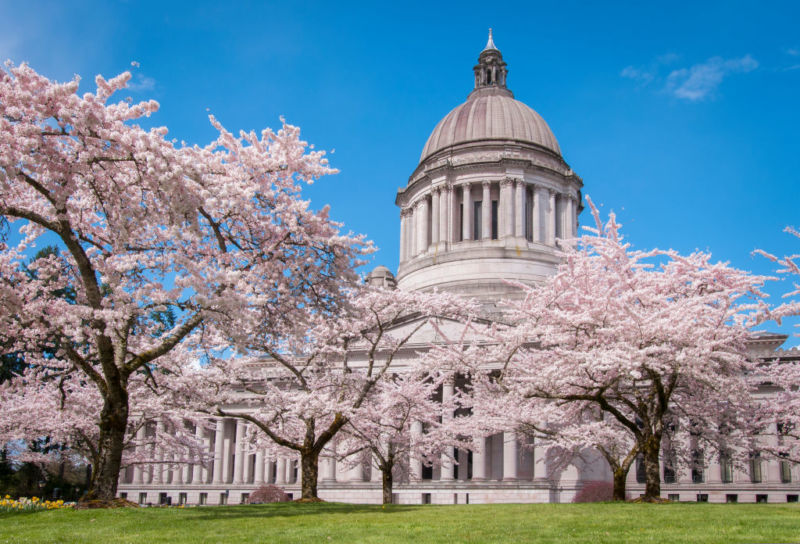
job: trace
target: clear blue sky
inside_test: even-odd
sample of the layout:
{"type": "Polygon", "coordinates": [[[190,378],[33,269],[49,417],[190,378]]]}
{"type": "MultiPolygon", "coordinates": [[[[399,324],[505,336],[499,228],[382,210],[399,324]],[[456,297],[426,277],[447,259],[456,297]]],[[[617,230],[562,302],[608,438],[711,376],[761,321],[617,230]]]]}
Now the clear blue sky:
{"type": "Polygon", "coordinates": [[[472,87],[472,70],[490,27],[509,67],[509,88],[548,121],[570,166],[585,180],[584,193],[619,216],[629,240],[641,248],[707,249],[718,258],[755,272],[768,273],[772,265],[749,254],[757,246],[778,254],[800,252],[800,242],[781,232],[785,225],[800,226],[800,4],[796,2],[460,2],[449,5],[403,2],[241,2],[232,7],[221,2],[0,2],[0,57],[24,62],[59,81],[81,74],[88,90],[95,74],[113,75],[141,63],[134,76],[133,98],[155,98],[162,106],[154,121],[168,126],[173,137],[202,144],[213,138],[207,108],[231,130],[278,126],[280,116],[302,127],[304,137],[321,149],[336,150],[329,158],[342,173],[320,181],[308,193],[314,205],[331,204],[334,216],[354,231],[366,233],[381,248],[374,261],[397,269],[400,214],[393,203],[397,187],[405,184],[433,127],[448,111],[463,101],[472,87]]]}

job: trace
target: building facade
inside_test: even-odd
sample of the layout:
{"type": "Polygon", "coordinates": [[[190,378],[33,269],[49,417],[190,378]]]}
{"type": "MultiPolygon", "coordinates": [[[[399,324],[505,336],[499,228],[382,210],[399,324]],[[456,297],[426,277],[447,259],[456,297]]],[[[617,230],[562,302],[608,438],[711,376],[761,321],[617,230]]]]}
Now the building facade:
{"type": "MultiPolygon", "coordinates": [[[[498,314],[494,302],[515,293],[506,280],[533,283],[553,274],[558,266],[557,239],[575,236],[581,207],[582,181],[565,162],[554,134],[539,114],[515,98],[507,85],[507,66],[491,35],[474,68],[474,87],[463,104],[456,107],[436,125],[406,186],[397,191],[396,202],[400,209],[400,263],[396,278],[386,267],[377,267],[367,279],[373,285],[410,290],[445,290],[478,298],[482,303],[488,318],[498,314]]],[[[477,438],[471,451],[459,450],[437,467],[427,467],[412,459],[409,473],[395,483],[395,503],[439,503],[569,502],[587,481],[612,481],[607,463],[596,455],[587,454],[564,470],[552,471],[541,451],[512,432],[477,438]]],[[[213,461],[207,465],[173,465],[154,449],[155,465],[130,467],[121,474],[119,491],[127,499],[143,503],[231,504],[245,502],[252,491],[265,483],[276,484],[295,496],[300,495],[298,459],[290,457],[271,458],[264,452],[246,451],[246,423],[239,419],[216,419],[213,432],[197,431],[213,461]]],[[[747,471],[736,470],[723,460],[705,459],[703,469],[664,472],[662,496],[681,501],[792,502],[800,495],[799,470],[786,463],[755,459],[747,471]]],[[[381,472],[368,463],[349,468],[328,455],[321,460],[319,494],[325,500],[362,503],[381,502],[381,472]]],[[[754,338],[750,346],[754,357],[800,359],[800,350],[778,351],[786,336],[765,334],[754,338]]],[[[644,491],[641,471],[631,469],[628,486],[633,497],[644,491]]],[[[404,356],[410,357],[430,339],[422,335],[404,356]]],[[[457,383],[443,386],[443,398],[453,394],[457,383]]],[[[147,430],[142,428],[139,440],[145,442],[147,430]]]]}

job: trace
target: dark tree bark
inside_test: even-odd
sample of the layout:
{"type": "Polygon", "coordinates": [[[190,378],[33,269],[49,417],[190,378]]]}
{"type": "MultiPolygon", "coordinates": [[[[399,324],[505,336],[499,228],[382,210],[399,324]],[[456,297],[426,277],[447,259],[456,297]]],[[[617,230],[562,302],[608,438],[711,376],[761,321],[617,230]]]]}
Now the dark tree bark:
{"type": "Polygon", "coordinates": [[[116,496],[117,488],[125,439],[128,416],[128,409],[127,396],[113,401],[106,399],[101,415],[100,432],[97,450],[92,469],[87,498],[93,500],[113,500],[116,496]]]}
{"type": "Polygon", "coordinates": [[[310,451],[301,451],[301,499],[317,499],[318,487],[318,461],[319,455],[316,448],[310,451]]]}
{"type": "Polygon", "coordinates": [[[393,483],[392,468],[390,467],[387,469],[382,467],[382,502],[384,505],[393,503],[393,483]]]}

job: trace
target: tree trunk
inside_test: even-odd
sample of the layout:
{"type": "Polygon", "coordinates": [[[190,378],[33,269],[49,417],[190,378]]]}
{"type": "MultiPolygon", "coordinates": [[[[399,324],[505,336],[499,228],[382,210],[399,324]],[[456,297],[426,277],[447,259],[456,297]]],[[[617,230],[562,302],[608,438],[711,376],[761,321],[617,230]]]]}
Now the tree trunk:
{"type": "Polygon", "coordinates": [[[381,467],[382,477],[382,504],[393,504],[393,486],[392,465],[384,465],[381,467]]]}
{"type": "Polygon", "coordinates": [[[301,499],[317,499],[318,469],[318,461],[319,455],[315,452],[301,452],[301,488],[302,490],[301,499]]]}
{"type": "Polygon", "coordinates": [[[98,445],[98,454],[91,473],[90,485],[87,495],[87,499],[94,500],[113,500],[116,496],[128,417],[127,397],[124,401],[113,402],[106,398],[101,414],[100,427],[100,435],[98,445]]]}
{"type": "Polygon", "coordinates": [[[643,452],[646,478],[644,500],[651,501],[660,498],[660,485],[661,481],[660,474],[660,462],[659,458],[660,446],[660,441],[655,437],[651,437],[646,443],[643,452]]]}
{"type": "Polygon", "coordinates": [[[626,501],[626,484],[628,469],[621,467],[617,467],[613,472],[613,482],[612,501],[626,501]]]}

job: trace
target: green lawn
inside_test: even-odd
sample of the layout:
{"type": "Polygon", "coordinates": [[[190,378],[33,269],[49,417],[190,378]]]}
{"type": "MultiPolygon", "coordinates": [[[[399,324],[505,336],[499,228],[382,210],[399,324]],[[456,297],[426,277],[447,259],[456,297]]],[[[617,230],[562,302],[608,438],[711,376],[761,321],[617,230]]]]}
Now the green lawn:
{"type": "Polygon", "coordinates": [[[246,506],[60,511],[0,515],[0,543],[139,543],[296,542],[349,543],[422,542],[443,543],[466,542],[576,542],[753,543],[800,542],[800,506],[751,504],[619,504],[396,506],[389,507],[336,504],[284,504],[246,506]]]}

